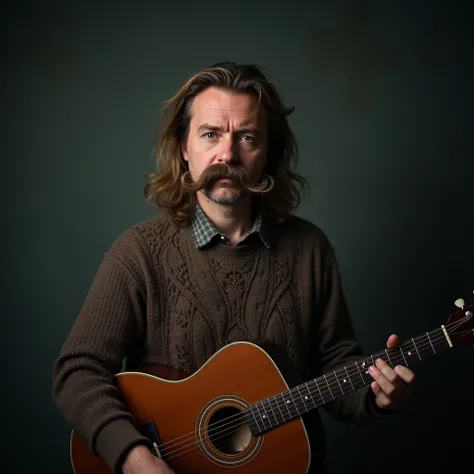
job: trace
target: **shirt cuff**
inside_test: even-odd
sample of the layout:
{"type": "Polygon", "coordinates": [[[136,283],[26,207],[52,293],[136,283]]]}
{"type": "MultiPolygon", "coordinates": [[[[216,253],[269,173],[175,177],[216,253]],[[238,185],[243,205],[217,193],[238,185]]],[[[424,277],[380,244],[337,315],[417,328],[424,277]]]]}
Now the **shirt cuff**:
{"type": "Polygon", "coordinates": [[[105,425],[100,431],[97,436],[95,446],[95,451],[101,456],[111,469],[114,474],[122,474],[122,466],[129,451],[134,447],[141,444],[145,445],[150,449],[152,449],[151,441],[140,433],[129,419],[121,418],[117,418],[105,425]]]}

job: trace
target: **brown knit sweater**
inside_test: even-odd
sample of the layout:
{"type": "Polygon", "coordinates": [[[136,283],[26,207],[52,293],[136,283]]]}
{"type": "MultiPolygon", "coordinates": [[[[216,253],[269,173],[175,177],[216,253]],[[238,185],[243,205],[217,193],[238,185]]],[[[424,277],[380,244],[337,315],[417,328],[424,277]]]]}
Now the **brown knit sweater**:
{"type": "MultiPolygon", "coordinates": [[[[115,473],[120,471],[124,457],[132,446],[146,441],[135,428],[131,415],[126,412],[114,383],[114,375],[121,370],[124,358],[134,365],[157,363],[189,371],[195,371],[216,351],[226,344],[240,340],[271,340],[286,351],[300,379],[307,380],[362,355],[355,342],[332,247],[323,232],[313,224],[296,217],[271,229],[273,240],[269,249],[256,238],[238,248],[218,242],[208,248],[198,250],[187,228],[178,229],[164,217],[156,217],[132,227],[123,233],[106,253],[79,315],[54,366],[54,399],[65,418],[79,435],[87,441],[91,449],[103,457],[115,473]]],[[[375,411],[365,388],[331,402],[325,408],[339,420],[359,422],[370,417],[375,411]]],[[[321,457],[324,452],[324,435],[317,410],[307,420],[314,456],[321,457]]]]}

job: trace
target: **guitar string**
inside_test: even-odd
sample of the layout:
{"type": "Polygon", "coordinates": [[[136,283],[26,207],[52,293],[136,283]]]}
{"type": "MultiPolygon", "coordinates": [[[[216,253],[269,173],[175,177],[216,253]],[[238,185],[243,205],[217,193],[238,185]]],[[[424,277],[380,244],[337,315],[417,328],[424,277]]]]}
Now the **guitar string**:
{"type": "MultiPolygon", "coordinates": [[[[199,431],[204,432],[208,431],[210,433],[219,429],[223,428],[224,426],[228,426],[226,431],[234,428],[240,425],[247,424],[240,421],[237,423],[228,423],[228,420],[238,417],[242,418],[242,413],[237,414],[210,425],[209,426],[215,426],[213,429],[209,430],[205,429],[202,429],[199,431]],[[219,425],[218,427],[214,425],[219,425]],[[229,425],[234,425],[230,427],[229,425]]],[[[174,450],[169,453],[171,455],[176,453],[184,448],[188,447],[186,445],[174,450]]],[[[182,444],[188,440],[184,440],[179,443],[174,443],[173,447],[177,447],[180,444],[182,444]]],[[[426,344],[421,346],[420,344],[419,349],[422,350],[430,344],[426,344]]],[[[178,439],[172,440],[162,445],[162,448],[165,444],[169,445],[178,439]]],[[[299,405],[302,407],[306,405],[304,402],[299,405]]],[[[281,404],[277,403],[279,409],[281,408],[281,404]]],[[[368,384],[364,379],[364,384],[368,386],[368,384]]],[[[326,403],[323,397],[321,397],[323,402],[326,403]]],[[[329,393],[326,390],[325,393],[329,393]]],[[[191,437],[192,435],[195,433],[191,433],[191,437]]],[[[402,360],[400,357],[400,362],[402,360]]],[[[298,415],[299,417],[299,413],[297,411],[298,415]]],[[[308,389],[308,393],[310,393],[309,391],[308,389]]],[[[280,411],[282,415],[281,409],[280,411]]],[[[186,435],[183,436],[186,437],[186,435]]],[[[358,387],[361,388],[363,387],[358,387]]],[[[314,408],[317,406],[313,407],[314,408]]]]}
{"type": "MultiPolygon", "coordinates": [[[[230,424],[229,420],[239,418],[239,421],[236,425],[235,423],[227,429],[232,429],[237,426],[247,423],[242,423],[241,419],[243,418],[242,411],[239,414],[233,415],[208,426],[209,430],[201,429],[201,431],[207,431],[210,433],[230,424]]],[[[193,438],[195,433],[190,433],[187,435],[183,435],[178,438],[176,438],[165,443],[160,446],[163,448],[170,445],[174,445],[171,447],[175,448],[182,444],[187,442],[190,439],[184,439],[189,437],[193,438]]],[[[466,321],[460,320],[453,323],[447,325],[446,328],[450,328],[448,327],[457,325],[460,326],[466,321]]],[[[429,343],[419,344],[418,349],[422,351],[430,345],[429,343]]],[[[281,410],[281,405],[277,400],[277,407],[284,420],[283,413],[281,410]]],[[[176,453],[181,449],[186,448],[186,445],[174,450],[169,453],[171,454],[176,453]]],[[[432,341],[435,342],[444,338],[444,333],[439,339],[432,338],[432,341]]],[[[398,360],[397,363],[402,362],[403,358],[397,353],[398,360]]],[[[311,393],[307,386],[302,390],[305,390],[311,397],[311,393]]],[[[303,401],[299,406],[306,408],[307,403],[303,401]]],[[[316,387],[317,385],[316,381],[312,381],[301,385],[307,385],[312,382],[316,387]]],[[[369,356],[367,359],[369,362],[374,356],[377,357],[377,354],[373,354],[373,356],[369,356]]],[[[342,369],[346,370],[346,368],[344,367],[336,370],[335,373],[341,371],[342,369]]],[[[322,402],[327,403],[327,402],[322,395],[321,398],[322,402]]],[[[313,399],[313,409],[317,407],[313,399]]],[[[386,355],[385,350],[379,354],[382,355],[386,355]]],[[[296,405],[297,412],[299,415],[298,404],[294,404],[296,405]]],[[[365,359],[361,359],[357,361],[359,364],[365,359]]],[[[432,333],[441,331],[443,330],[437,329],[432,333]]],[[[426,336],[419,336],[415,339],[419,339],[426,336]]],[[[353,371],[355,375],[360,371],[356,370],[358,371],[353,371]]],[[[364,379],[364,385],[369,385],[364,379]]],[[[332,384],[333,388],[338,386],[336,384],[332,384]]],[[[325,389],[324,392],[326,394],[329,392],[325,389]]],[[[269,402],[271,408],[273,408],[271,404],[273,402],[269,402]]],[[[299,390],[301,397],[302,395],[301,390],[299,390]]],[[[276,400],[277,395],[273,397],[276,400]]],[[[458,337],[464,337],[462,335],[458,337]]],[[[361,386],[357,388],[362,388],[361,386]]],[[[454,335],[451,336],[454,338],[454,335]]],[[[406,343],[402,343],[402,345],[406,343]]],[[[275,419],[277,418],[275,415],[275,419]]],[[[392,358],[395,359],[395,357],[392,358]]],[[[271,420],[270,423],[271,426],[271,420]]]]}
{"type": "MultiPolygon", "coordinates": [[[[239,417],[239,422],[232,427],[229,427],[233,429],[236,426],[241,425],[247,423],[242,423],[241,419],[243,418],[242,413],[243,412],[239,412],[238,414],[230,416],[218,422],[212,424],[208,426],[209,429],[203,429],[199,430],[210,433],[217,430],[222,428],[225,426],[230,424],[228,421],[239,417]]],[[[195,432],[187,435],[183,435],[179,437],[162,444],[160,447],[164,448],[168,446],[173,445],[172,447],[174,448],[186,442],[189,436],[193,437],[197,433],[195,432]],[[178,444],[177,441],[181,441],[178,444]]],[[[444,335],[441,329],[438,329],[432,332],[436,332],[440,333],[441,338],[436,336],[432,338],[432,341],[436,343],[440,340],[444,339],[444,335]]],[[[426,343],[418,345],[418,350],[422,351],[429,347],[431,343],[426,343]]],[[[447,330],[450,326],[460,325],[464,324],[464,320],[462,320],[446,325],[447,330]]],[[[283,405],[277,401],[277,407],[282,415],[281,408],[282,406],[286,406],[284,403],[283,405]]],[[[359,370],[355,370],[351,369],[352,375],[348,375],[350,377],[359,373],[360,376],[359,370]]],[[[367,361],[371,361],[372,357],[378,357],[377,353],[372,355],[365,359],[367,361]]],[[[403,361],[403,357],[396,353],[397,359],[398,357],[397,363],[403,361]]],[[[347,367],[342,367],[344,368],[339,368],[334,371],[335,373],[340,372],[343,370],[346,371],[347,367]]],[[[316,386],[317,384],[314,380],[306,383],[307,384],[302,384],[303,386],[312,383],[316,386]]],[[[302,389],[307,391],[307,394],[311,394],[311,393],[307,386],[302,389]]],[[[300,407],[306,407],[307,404],[303,401],[299,406],[300,407]]],[[[178,449],[170,452],[169,454],[173,454],[183,448],[178,448],[178,449]]],[[[339,386],[339,383],[333,383],[332,386],[333,388],[339,386]]],[[[322,395],[321,399],[324,403],[328,403],[327,402],[322,395]]],[[[379,354],[382,356],[386,355],[385,350],[379,354]]],[[[363,357],[362,359],[358,360],[359,365],[364,361],[363,357]]],[[[421,338],[425,337],[425,335],[416,337],[417,340],[421,338]]],[[[328,395],[329,391],[325,389],[324,394],[328,395]]],[[[368,384],[364,379],[364,385],[368,385],[368,384]]],[[[276,400],[277,395],[273,397],[276,400]]],[[[463,338],[463,335],[459,336],[463,338]]],[[[338,390],[341,390],[340,386],[338,390]]],[[[296,404],[292,406],[298,405],[299,404],[296,404]]],[[[297,413],[298,411],[298,406],[297,407],[297,413]]],[[[391,357],[394,359],[396,357],[391,357]]],[[[454,338],[454,335],[451,336],[454,338]]],[[[275,419],[277,418],[275,415],[275,419]]],[[[313,402],[314,405],[314,399],[313,402]]],[[[269,407],[272,408],[272,406],[269,407]]]]}
{"type": "MultiPolygon", "coordinates": [[[[214,423],[208,426],[208,428],[214,427],[210,430],[204,429],[202,430],[211,432],[221,428],[226,425],[228,421],[238,417],[242,418],[242,412],[237,413],[239,414],[232,415],[224,419],[214,423]]],[[[186,435],[182,435],[181,437],[174,439],[162,444],[161,447],[165,447],[171,445],[169,444],[173,444],[176,446],[186,441],[186,439],[182,439],[191,436],[191,437],[196,433],[193,432],[186,435]],[[181,438],[182,441],[180,443],[176,443],[177,440],[178,442],[181,438]]],[[[420,344],[417,349],[422,351],[431,346],[429,342],[428,343],[420,344]]],[[[444,340],[444,334],[440,334],[441,337],[437,338],[432,338],[432,341],[436,343],[440,340],[444,340]]],[[[357,370],[350,369],[353,373],[349,376],[359,375],[360,376],[362,375],[357,368],[357,370]]],[[[282,415],[281,407],[286,406],[283,402],[283,406],[278,400],[276,406],[282,415]]],[[[335,369],[334,373],[341,372],[342,370],[346,371],[346,367],[335,369]]],[[[311,381],[301,385],[307,385],[311,383],[317,386],[316,380],[311,381]]],[[[329,390],[325,389],[323,391],[325,395],[329,394],[329,390]]],[[[321,399],[324,403],[328,403],[327,402],[322,395],[321,399]]],[[[362,359],[358,360],[359,365],[364,361],[363,357],[362,359]]],[[[278,394],[273,397],[276,401],[276,397],[281,396],[284,392],[282,394],[278,394]]],[[[385,350],[379,354],[383,357],[385,354],[385,350]]],[[[366,360],[371,362],[372,357],[371,355],[366,360]]],[[[305,386],[308,394],[311,394],[310,390],[305,386]]],[[[398,354],[398,356],[400,363],[403,359],[398,354]]],[[[337,387],[337,384],[333,383],[333,388],[337,387]]],[[[299,406],[303,407],[305,404],[304,402],[299,406]]],[[[418,339],[425,336],[420,336],[416,338],[418,339]]],[[[442,330],[435,330],[438,332],[442,332],[442,330]]],[[[377,353],[372,355],[377,357],[377,353]]],[[[364,385],[369,385],[364,381],[364,385]]],[[[460,322],[459,325],[463,324],[463,322],[460,322]]],[[[332,400],[333,397],[330,395],[332,397],[328,401],[332,400]]],[[[456,321],[453,325],[457,325],[456,321]]]]}
{"type": "MultiPolygon", "coordinates": [[[[190,448],[183,451],[182,449],[174,452],[169,456],[167,457],[167,461],[172,460],[172,459],[177,462],[183,460],[184,457],[186,457],[191,454],[195,454],[196,450],[199,449],[199,445],[196,439],[192,442],[183,448],[190,448]],[[177,452],[177,451],[182,451],[178,453],[177,452]]],[[[223,436],[221,436],[213,441],[217,441],[219,438],[222,441],[223,436]]],[[[206,436],[207,440],[211,441],[212,442],[209,436],[206,436]]],[[[224,441],[227,441],[231,439],[231,437],[226,440],[224,441]]],[[[466,334],[468,333],[467,331],[466,334]]]]}
{"type": "MultiPolygon", "coordinates": [[[[189,443],[179,448],[174,450],[167,453],[167,460],[181,458],[187,453],[189,453],[199,448],[197,437],[193,437],[195,438],[189,443]]],[[[227,423],[219,427],[214,428],[214,431],[224,426],[228,426],[227,428],[219,433],[221,435],[212,440],[208,434],[204,436],[208,441],[214,442],[219,440],[223,441],[227,441],[231,439],[231,437],[224,439],[223,438],[233,431],[236,427],[248,424],[248,423],[240,421],[236,423],[227,423]]],[[[239,413],[221,421],[214,424],[221,423],[237,416],[242,415],[239,413]]],[[[471,331],[466,331],[465,333],[460,335],[458,338],[462,338],[471,331]]],[[[198,430],[201,432],[211,431],[213,430],[208,430],[204,429],[198,430]]],[[[306,404],[303,403],[299,405],[302,407],[306,404]]],[[[423,348],[420,344],[419,350],[423,348]]],[[[364,382],[366,386],[370,384],[364,382]]],[[[296,418],[301,415],[298,415],[293,418],[296,418]]],[[[426,348],[429,344],[425,344],[426,348]]],[[[327,402],[323,400],[324,404],[327,402]]],[[[169,443],[173,441],[167,442],[169,443]]]]}

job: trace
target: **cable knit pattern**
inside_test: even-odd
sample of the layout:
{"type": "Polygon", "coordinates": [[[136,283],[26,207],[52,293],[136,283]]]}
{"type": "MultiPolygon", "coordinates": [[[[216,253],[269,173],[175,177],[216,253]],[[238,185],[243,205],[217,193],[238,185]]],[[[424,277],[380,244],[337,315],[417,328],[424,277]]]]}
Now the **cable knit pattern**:
{"type": "MultiPolygon", "coordinates": [[[[296,217],[284,224],[276,225],[271,230],[272,242],[269,249],[258,239],[251,239],[242,246],[234,247],[218,242],[202,249],[197,249],[188,228],[178,229],[163,217],[157,217],[131,227],[120,236],[105,255],[84,305],[64,345],[54,368],[54,400],[77,433],[89,442],[90,448],[102,456],[115,472],[119,472],[126,453],[134,444],[147,442],[135,429],[114,385],[113,373],[119,371],[124,358],[132,365],[157,363],[189,371],[195,371],[214,353],[226,344],[240,340],[270,340],[285,350],[297,372],[308,378],[359,356],[361,352],[355,343],[332,249],[324,233],[311,223],[296,217]]],[[[365,402],[367,391],[359,391],[331,403],[328,409],[340,419],[359,421],[371,413],[365,402]]],[[[321,440],[319,450],[325,449],[321,440]]]]}

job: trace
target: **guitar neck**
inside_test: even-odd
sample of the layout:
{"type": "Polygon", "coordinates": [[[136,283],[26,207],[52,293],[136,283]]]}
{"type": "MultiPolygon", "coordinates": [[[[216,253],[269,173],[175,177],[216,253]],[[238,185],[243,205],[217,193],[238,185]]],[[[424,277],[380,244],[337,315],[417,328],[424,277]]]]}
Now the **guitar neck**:
{"type": "Polygon", "coordinates": [[[262,434],[344,395],[352,392],[370,384],[373,380],[368,371],[369,366],[374,365],[378,357],[393,367],[400,365],[410,367],[432,356],[440,353],[453,345],[445,328],[441,327],[408,340],[394,348],[382,351],[343,366],[310,381],[299,385],[289,390],[258,402],[247,409],[247,417],[251,431],[255,435],[262,434]]]}

